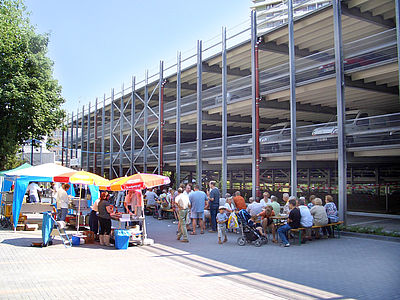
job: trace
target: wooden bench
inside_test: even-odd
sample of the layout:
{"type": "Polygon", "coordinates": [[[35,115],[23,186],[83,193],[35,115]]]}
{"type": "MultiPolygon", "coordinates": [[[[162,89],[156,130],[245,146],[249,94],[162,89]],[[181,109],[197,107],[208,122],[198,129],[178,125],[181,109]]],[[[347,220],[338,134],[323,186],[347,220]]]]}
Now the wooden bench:
{"type": "Polygon", "coordinates": [[[300,244],[301,246],[302,236],[302,232],[306,230],[307,229],[311,229],[311,230],[324,228],[325,227],[331,227],[337,231],[338,233],[338,238],[340,238],[340,230],[338,226],[344,223],[343,221],[338,221],[340,222],[331,223],[324,225],[315,225],[309,228],[303,228],[303,227],[295,229],[290,229],[289,233],[290,232],[298,233],[299,246],[300,244]]]}
{"type": "Polygon", "coordinates": [[[166,216],[167,219],[172,219],[176,218],[174,216],[174,210],[172,209],[162,209],[162,212],[164,212],[166,216]]]}

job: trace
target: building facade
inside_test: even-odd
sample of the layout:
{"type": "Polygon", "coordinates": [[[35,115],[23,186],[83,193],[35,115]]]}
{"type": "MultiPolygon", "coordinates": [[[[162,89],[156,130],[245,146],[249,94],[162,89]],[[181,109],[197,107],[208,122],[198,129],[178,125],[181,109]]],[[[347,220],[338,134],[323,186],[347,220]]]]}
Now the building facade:
{"type": "Polygon", "coordinates": [[[195,181],[203,185],[211,179],[217,180],[223,192],[241,189],[248,196],[267,190],[279,196],[284,192],[293,192],[307,197],[312,194],[322,197],[332,193],[344,219],[348,209],[355,213],[366,212],[400,214],[400,119],[398,45],[394,0],[361,0],[357,1],[342,1],[340,6],[329,4],[296,18],[291,32],[286,23],[265,32],[253,13],[251,30],[241,32],[241,42],[226,49],[231,37],[222,32],[221,41],[210,47],[221,49],[217,55],[209,55],[210,49],[198,41],[197,53],[182,57],[179,53],[175,64],[166,67],[161,61],[158,73],[149,75],[147,71],[144,80],[132,79],[132,85],[116,90],[71,114],[64,140],[64,164],[68,165],[81,152],[80,168],[113,178],[139,172],[153,172],[167,174],[177,183],[195,181]],[[290,32],[294,33],[294,44],[290,42],[290,32]],[[190,61],[194,56],[198,62],[190,61]]]}

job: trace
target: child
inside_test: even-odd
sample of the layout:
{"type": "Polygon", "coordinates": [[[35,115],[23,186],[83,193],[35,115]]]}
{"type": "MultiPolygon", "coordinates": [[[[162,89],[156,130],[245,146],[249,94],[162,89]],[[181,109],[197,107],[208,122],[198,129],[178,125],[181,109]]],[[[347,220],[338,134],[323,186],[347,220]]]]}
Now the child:
{"type": "Polygon", "coordinates": [[[224,206],[220,206],[219,208],[219,212],[216,217],[218,232],[218,243],[221,244],[227,242],[226,227],[226,223],[228,219],[228,217],[225,212],[225,208],[224,206]],[[223,242],[221,241],[222,235],[224,235],[224,239],[223,242]]]}

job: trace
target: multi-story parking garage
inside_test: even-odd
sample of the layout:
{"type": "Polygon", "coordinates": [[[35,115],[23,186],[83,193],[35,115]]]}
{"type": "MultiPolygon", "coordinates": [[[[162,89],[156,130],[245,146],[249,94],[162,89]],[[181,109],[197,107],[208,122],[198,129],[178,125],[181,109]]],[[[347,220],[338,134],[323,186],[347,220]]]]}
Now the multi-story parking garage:
{"type": "Polygon", "coordinates": [[[118,92],[112,90],[110,95],[71,114],[63,141],[65,152],[63,162],[68,165],[81,153],[80,167],[113,178],[136,172],[166,172],[178,182],[216,179],[224,192],[240,189],[250,196],[266,189],[277,195],[288,191],[307,196],[311,194],[323,195],[329,193],[336,197],[343,218],[346,211],[399,214],[400,209],[400,127],[398,25],[396,28],[396,0],[348,0],[327,5],[292,21],[289,12],[289,22],[268,31],[257,31],[258,24],[253,12],[251,27],[227,36],[223,28],[221,41],[209,46],[198,41],[197,52],[182,58],[179,52],[176,64],[165,66],[161,61],[159,73],[147,75],[141,82],[133,78],[131,87],[124,87],[118,92]]]}

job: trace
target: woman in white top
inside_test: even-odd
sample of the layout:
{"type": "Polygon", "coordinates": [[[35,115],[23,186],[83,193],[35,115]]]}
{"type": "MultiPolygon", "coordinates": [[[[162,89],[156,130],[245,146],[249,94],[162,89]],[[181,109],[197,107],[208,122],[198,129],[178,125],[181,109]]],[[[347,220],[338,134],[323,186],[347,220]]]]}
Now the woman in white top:
{"type": "Polygon", "coordinates": [[[58,219],[61,221],[65,221],[68,210],[69,202],[69,197],[67,193],[67,190],[69,190],[70,186],[68,183],[62,185],[62,188],[58,189],[56,198],[58,214],[58,219]]]}
{"type": "Polygon", "coordinates": [[[229,214],[236,210],[234,203],[233,202],[233,197],[228,197],[226,200],[224,207],[225,207],[226,212],[229,218],[229,214]]]}

